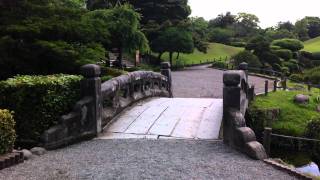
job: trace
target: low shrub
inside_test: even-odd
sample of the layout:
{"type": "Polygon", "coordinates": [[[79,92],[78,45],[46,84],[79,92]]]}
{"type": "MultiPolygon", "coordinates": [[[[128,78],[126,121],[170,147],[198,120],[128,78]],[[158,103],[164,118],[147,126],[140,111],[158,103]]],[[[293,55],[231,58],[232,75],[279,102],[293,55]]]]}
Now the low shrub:
{"type": "Polygon", "coordinates": [[[293,52],[299,51],[300,50],[304,48],[304,46],[302,42],[296,39],[289,39],[285,38],[285,39],[274,40],[272,43],[272,45],[279,46],[283,48],[284,49],[288,49],[292,51],[293,52]]]}
{"type": "Polygon", "coordinates": [[[0,155],[11,151],[14,145],[15,140],[16,136],[15,129],[15,121],[14,121],[12,113],[8,110],[4,110],[0,109],[0,155]]]}
{"type": "Polygon", "coordinates": [[[217,68],[224,69],[228,69],[228,65],[224,62],[220,61],[217,61],[212,63],[212,67],[217,68]]]}
{"type": "Polygon", "coordinates": [[[320,67],[315,67],[315,68],[305,71],[305,80],[314,84],[317,84],[317,86],[320,82],[320,67]]]}
{"type": "Polygon", "coordinates": [[[290,79],[297,82],[303,82],[304,81],[304,77],[303,74],[291,74],[289,78],[290,79]]]}
{"type": "Polygon", "coordinates": [[[17,76],[4,81],[0,81],[0,108],[8,109],[15,112],[17,139],[18,143],[22,141],[26,141],[35,143],[39,141],[39,138],[42,133],[58,122],[60,116],[70,111],[74,105],[80,98],[80,84],[81,76],[58,74],[60,75],[38,76],[17,76]]]}
{"type": "Polygon", "coordinates": [[[291,51],[287,49],[279,49],[281,50],[277,50],[273,51],[277,56],[286,60],[288,60],[292,59],[293,56],[292,51],[291,51]]]}
{"type": "Polygon", "coordinates": [[[113,76],[107,75],[106,76],[102,76],[101,79],[102,82],[105,82],[113,78],[113,76]]]}
{"type": "Polygon", "coordinates": [[[233,57],[235,65],[235,66],[239,66],[239,64],[243,63],[241,62],[246,62],[251,67],[260,67],[262,66],[261,62],[260,62],[258,57],[250,52],[250,51],[245,50],[240,52],[234,56],[233,57]]]}
{"type": "Polygon", "coordinates": [[[245,42],[231,42],[230,44],[231,46],[240,47],[246,47],[247,43],[245,42]]]}
{"type": "Polygon", "coordinates": [[[318,139],[320,139],[320,118],[315,118],[311,120],[307,123],[307,124],[305,132],[305,136],[309,138],[318,139]]]}
{"type": "Polygon", "coordinates": [[[270,52],[266,52],[262,53],[259,57],[262,62],[265,62],[269,64],[273,67],[275,63],[276,64],[281,64],[281,62],[280,58],[276,55],[270,52]]]}
{"type": "Polygon", "coordinates": [[[108,75],[111,76],[116,77],[127,73],[128,72],[119,69],[107,67],[101,67],[101,75],[104,76],[108,75]]]}
{"type": "Polygon", "coordinates": [[[290,61],[283,62],[282,64],[284,67],[288,67],[289,68],[289,72],[291,73],[295,73],[299,71],[300,68],[298,63],[294,60],[290,60],[290,61]]]}

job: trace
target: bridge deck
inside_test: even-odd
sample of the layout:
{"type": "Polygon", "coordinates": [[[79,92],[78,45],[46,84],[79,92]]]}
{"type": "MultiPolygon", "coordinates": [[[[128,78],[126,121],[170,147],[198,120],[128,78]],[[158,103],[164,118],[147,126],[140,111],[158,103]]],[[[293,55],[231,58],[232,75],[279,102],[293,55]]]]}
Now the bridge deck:
{"type": "Polygon", "coordinates": [[[162,138],[185,139],[207,139],[214,140],[219,138],[219,132],[221,127],[223,106],[222,99],[210,99],[188,98],[151,98],[153,99],[146,100],[134,105],[123,112],[113,120],[113,123],[104,128],[104,133],[99,136],[100,139],[116,139],[139,138],[162,139],[162,138]]]}

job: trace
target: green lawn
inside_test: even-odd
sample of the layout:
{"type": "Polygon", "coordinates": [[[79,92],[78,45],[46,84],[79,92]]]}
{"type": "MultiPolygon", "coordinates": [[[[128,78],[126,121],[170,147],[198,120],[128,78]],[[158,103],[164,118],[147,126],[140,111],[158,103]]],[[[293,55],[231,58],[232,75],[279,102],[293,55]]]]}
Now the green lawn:
{"type": "Polygon", "coordinates": [[[319,37],[312,39],[309,40],[304,42],[304,46],[305,46],[303,50],[305,51],[312,52],[320,52],[320,35],[319,37]]]}
{"type": "Polygon", "coordinates": [[[280,91],[269,93],[269,96],[258,96],[255,100],[251,105],[252,108],[263,109],[267,109],[280,108],[280,115],[278,120],[273,123],[272,127],[274,132],[294,136],[303,136],[305,131],[306,126],[308,121],[316,117],[320,117],[320,113],[316,112],[317,103],[316,99],[320,94],[319,89],[313,89],[310,93],[306,91],[280,91]],[[308,105],[299,105],[294,103],[293,100],[294,96],[298,94],[302,94],[311,95],[310,102],[308,105]]]}
{"type": "MultiPolygon", "coordinates": [[[[210,43],[207,54],[197,51],[196,48],[192,54],[180,54],[179,61],[181,63],[186,65],[195,64],[199,64],[205,62],[208,60],[211,62],[215,59],[219,59],[223,60],[230,59],[231,56],[234,55],[240,51],[244,48],[240,48],[226,45],[217,43],[210,43]]],[[[162,57],[163,60],[168,61],[169,57],[168,53],[164,53],[162,57]]],[[[173,57],[174,61],[174,66],[176,62],[176,54],[177,56],[176,52],[173,57]]]]}

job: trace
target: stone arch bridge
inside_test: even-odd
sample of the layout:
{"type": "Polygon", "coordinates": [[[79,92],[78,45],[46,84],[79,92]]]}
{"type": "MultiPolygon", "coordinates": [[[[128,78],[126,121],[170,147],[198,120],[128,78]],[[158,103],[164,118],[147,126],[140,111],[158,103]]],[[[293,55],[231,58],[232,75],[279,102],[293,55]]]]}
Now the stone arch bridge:
{"type": "Polygon", "coordinates": [[[246,122],[244,116],[249,102],[254,96],[254,87],[250,87],[248,81],[247,68],[247,64],[241,64],[238,70],[230,71],[226,71],[223,76],[223,98],[175,98],[172,94],[172,82],[170,66],[168,63],[162,63],[161,68],[161,73],[141,71],[134,72],[114,78],[101,84],[100,73],[100,67],[96,65],[86,65],[81,68],[81,73],[85,77],[81,84],[82,99],[76,103],[72,112],[61,117],[59,124],[49,129],[42,134],[42,140],[46,148],[52,149],[67,145],[84,139],[88,139],[96,137],[102,139],[144,138],[157,139],[186,139],[209,140],[222,140],[227,144],[236,149],[247,154],[253,158],[258,159],[265,159],[267,156],[262,145],[256,141],[255,134],[250,128],[246,127],[246,122]]]}

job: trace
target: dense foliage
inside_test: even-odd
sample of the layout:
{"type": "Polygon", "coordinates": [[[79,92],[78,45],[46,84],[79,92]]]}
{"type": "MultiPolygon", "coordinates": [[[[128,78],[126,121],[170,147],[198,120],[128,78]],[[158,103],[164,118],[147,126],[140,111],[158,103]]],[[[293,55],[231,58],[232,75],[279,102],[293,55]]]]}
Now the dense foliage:
{"type": "Polygon", "coordinates": [[[106,42],[108,38],[100,34],[98,27],[88,23],[81,18],[86,12],[86,10],[78,6],[75,1],[67,1],[47,0],[45,1],[33,0],[31,1],[17,1],[12,8],[9,4],[0,7],[0,79],[5,79],[16,74],[38,74],[67,73],[74,73],[78,71],[78,67],[87,63],[93,63],[105,57],[105,50],[99,42],[106,42]]]}
{"type": "Polygon", "coordinates": [[[11,9],[9,5],[0,6],[0,79],[5,79],[17,74],[39,74],[43,75],[47,74],[64,73],[78,73],[81,65],[98,62],[106,59],[106,49],[119,48],[121,57],[123,51],[129,52],[137,50],[143,51],[148,50],[148,42],[145,36],[139,29],[140,14],[136,13],[130,5],[122,5],[109,9],[89,11],[77,0],[46,0],[44,1],[36,0],[30,1],[18,1],[11,9]]]}
{"type": "Polygon", "coordinates": [[[15,140],[16,136],[15,129],[15,122],[13,118],[12,112],[11,112],[7,110],[0,109],[0,155],[4,154],[12,150],[15,140]]]}
{"type": "Polygon", "coordinates": [[[43,131],[54,125],[58,122],[60,116],[70,111],[73,106],[80,98],[80,83],[81,77],[72,75],[68,75],[58,74],[60,75],[40,76],[17,76],[14,78],[10,78],[5,81],[0,81],[0,108],[8,109],[15,112],[17,138],[19,141],[24,140],[31,140],[37,142],[43,131]]]}
{"type": "Polygon", "coordinates": [[[245,50],[240,52],[234,56],[233,57],[236,68],[237,67],[243,62],[249,63],[247,64],[251,67],[261,67],[262,65],[258,57],[250,52],[250,51],[245,50]]]}
{"type": "Polygon", "coordinates": [[[296,39],[281,39],[277,40],[274,40],[272,43],[272,45],[279,46],[284,49],[288,49],[292,51],[293,52],[298,51],[304,48],[304,46],[302,42],[296,39]]]}
{"type": "Polygon", "coordinates": [[[316,67],[312,69],[306,71],[304,75],[304,77],[305,81],[310,82],[314,84],[319,84],[320,80],[320,66],[318,67],[316,67]]]}

